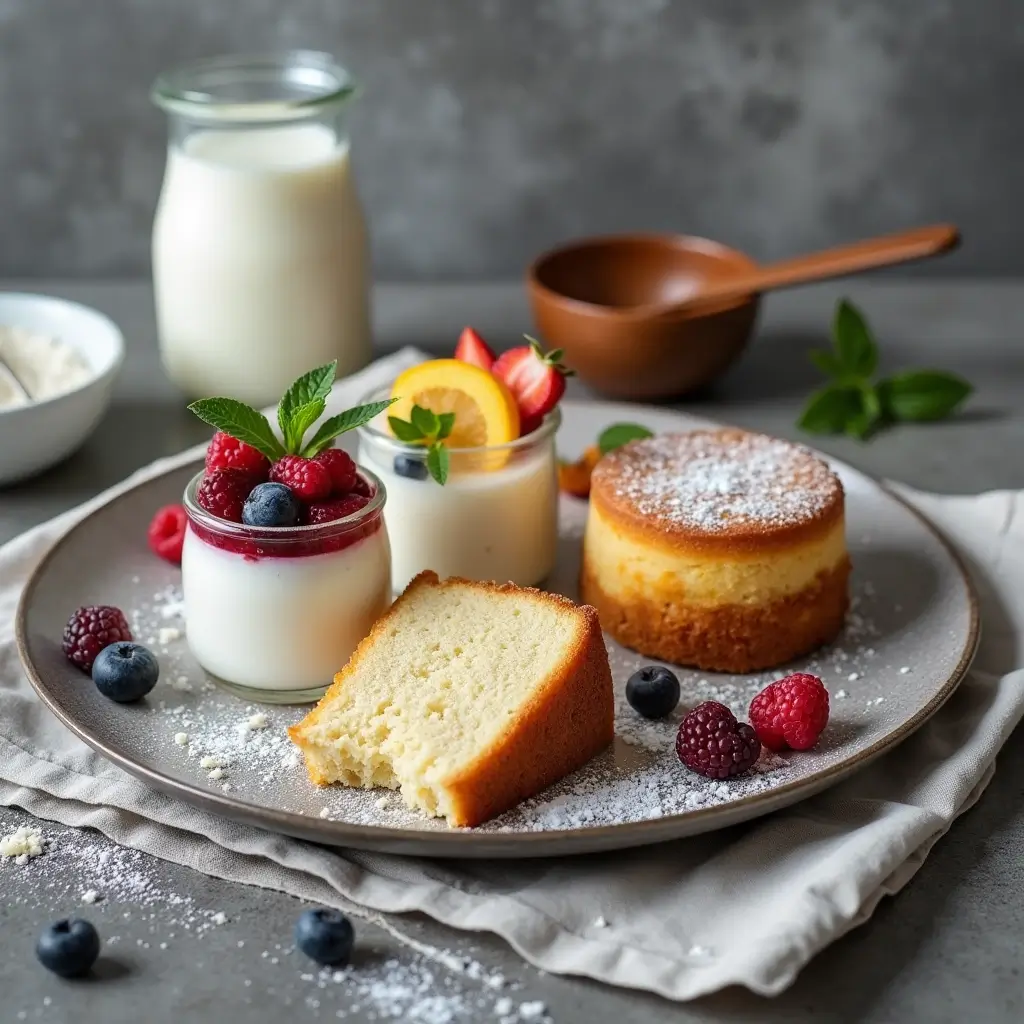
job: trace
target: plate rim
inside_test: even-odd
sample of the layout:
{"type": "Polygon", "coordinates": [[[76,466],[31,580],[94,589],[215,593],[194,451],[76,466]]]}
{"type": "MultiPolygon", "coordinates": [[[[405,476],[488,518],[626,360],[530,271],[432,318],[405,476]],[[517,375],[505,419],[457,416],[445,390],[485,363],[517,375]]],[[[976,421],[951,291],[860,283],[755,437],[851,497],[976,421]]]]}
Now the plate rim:
{"type": "MultiPolygon", "coordinates": [[[[934,523],[884,482],[838,459],[810,449],[830,463],[861,476],[910,513],[938,543],[955,568],[965,588],[969,612],[968,632],[956,666],[927,704],[899,726],[847,760],[763,792],[749,794],[728,803],[645,820],[580,828],[514,832],[477,832],[471,829],[429,831],[324,819],[257,804],[168,776],[78,724],[72,715],[65,712],[37,670],[28,651],[27,619],[33,596],[51,561],[85,523],[130,497],[140,488],[202,461],[202,456],[183,453],[170,465],[120,491],[76,521],[50,545],[36,563],[24,585],[15,613],[14,630],[16,648],[26,676],[43,705],[68,729],[94,751],[138,780],[209,812],[260,828],[335,846],[443,858],[497,857],[502,858],[560,856],[638,847],[715,830],[768,814],[810,797],[839,783],[906,740],[942,707],[966,675],[977,652],[981,631],[978,591],[963,559],[934,523]]],[[[674,416],[693,424],[688,429],[720,425],[680,410],[594,400],[566,400],[565,406],[629,411],[630,415],[674,416]]]]}

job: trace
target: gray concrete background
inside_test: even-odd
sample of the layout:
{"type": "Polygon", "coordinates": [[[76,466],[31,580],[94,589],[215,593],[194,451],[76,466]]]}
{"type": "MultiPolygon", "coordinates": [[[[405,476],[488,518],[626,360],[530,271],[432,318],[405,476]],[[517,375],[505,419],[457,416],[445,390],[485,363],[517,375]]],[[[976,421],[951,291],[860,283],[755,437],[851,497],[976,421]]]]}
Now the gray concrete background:
{"type": "Polygon", "coordinates": [[[146,98],[153,76],[178,62],[221,52],[294,46],[330,49],[351,67],[366,87],[355,116],[356,150],[381,279],[479,279],[515,276],[535,251],[569,235],[622,229],[684,230],[723,239],[764,260],[922,221],[952,220],[962,225],[967,245],[954,257],[920,268],[927,274],[1020,274],[1024,261],[1013,215],[1024,174],[1024,121],[1017,102],[1024,82],[1024,17],[1016,0],[497,0],[0,0],[0,274],[7,276],[128,276],[148,273],[149,228],[162,169],[165,126],[146,98]]]}

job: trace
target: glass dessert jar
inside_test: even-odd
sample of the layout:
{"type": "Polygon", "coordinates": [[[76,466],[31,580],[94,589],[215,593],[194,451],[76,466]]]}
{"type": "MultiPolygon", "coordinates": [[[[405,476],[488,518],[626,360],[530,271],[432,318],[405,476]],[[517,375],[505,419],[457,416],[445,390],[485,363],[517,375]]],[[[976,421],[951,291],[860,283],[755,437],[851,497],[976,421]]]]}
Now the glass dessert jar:
{"type": "MultiPolygon", "coordinates": [[[[379,419],[359,429],[359,461],[383,480],[390,496],[384,513],[392,548],[392,581],[395,592],[400,592],[417,573],[430,568],[443,578],[450,576],[534,586],[544,581],[555,568],[558,536],[558,490],[555,436],[561,420],[557,407],[534,432],[504,445],[450,449],[450,467],[446,484],[440,485],[428,474],[425,448],[396,440],[379,419]]],[[[386,391],[365,401],[387,397],[386,391]]]]}
{"type": "Polygon", "coordinates": [[[188,521],[182,560],[182,578],[188,646],[202,667],[236,693],[251,700],[273,703],[295,703],[317,699],[390,603],[390,547],[383,513],[386,503],[386,489],[372,473],[361,473],[373,494],[367,505],[349,517],[318,525],[256,528],[214,517],[197,503],[196,494],[202,472],[189,483],[183,499],[188,521]]]}
{"type": "Polygon", "coordinates": [[[191,397],[221,393],[259,407],[275,401],[288,384],[309,368],[337,360],[341,376],[363,367],[370,359],[369,264],[365,219],[352,174],[346,114],[354,89],[350,76],[326,54],[297,50],[277,55],[220,57],[162,74],[153,87],[152,100],[169,115],[169,142],[166,168],[153,229],[152,254],[156,308],[162,358],[169,377],[191,397]]]}

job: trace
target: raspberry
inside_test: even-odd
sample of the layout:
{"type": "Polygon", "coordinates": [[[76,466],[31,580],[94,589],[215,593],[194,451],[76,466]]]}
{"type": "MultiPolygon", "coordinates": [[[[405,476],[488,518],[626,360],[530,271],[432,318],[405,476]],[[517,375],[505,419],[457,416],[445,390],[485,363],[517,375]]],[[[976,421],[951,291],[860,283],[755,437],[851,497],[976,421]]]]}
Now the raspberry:
{"type": "Polygon", "coordinates": [[[748,725],[739,723],[728,707],[713,701],[707,701],[694,708],[684,719],[679,728],[676,740],[676,751],[681,762],[689,769],[708,778],[725,779],[740,774],[756,762],[760,754],[761,744],[753,729],[748,725]]]}
{"type": "Polygon", "coordinates": [[[204,476],[197,490],[196,500],[201,507],[215,516],[233,522],[242,522],[242,511],[246,498],[256,483],[255,478],[240,469],[225,468],[216,470],[204,476]]]}
{"type": "Polygon", "coordinates": [[[91,671],[94,660],[103,649],[113,643],[132,640],[132,635],[125,615],[114,606],[81,606],[69,620],[64,630],[62,641],[62,650],[70,662],[86,672],[91,671]]]}
{"type": "Polygon", "coordinates": [[[270,471],[270,481],[286,485],[300,500],[309,503],[322,501],[330,496],[332,489],[331,475],[323,464],[297,455],[286,455],[273,464],[270,471]]]}
{"type": "Polygon", "coordinates": [[[812,747],[827,724],[829,713],[829,699],[827,689],[818,677],[804,673],[797,673],[772,683],[754,697],[749,709],[749,717],[759,739],[769,750],[778,751],[788,747],[796,750],[805,750],[812,747]]]}
{"type": "Polygon", "coordinates": [[[211,474],[214,470],[230,468],[243,470],[252,476],[256,482],[267,481],[270,467],[270,462],[262,453],[228,434],[218,431],[214,435],[207,449],[205,464],[206,472],[211,474]]]}
{"type": "Polygon", "coordinates": [[[147,531],[147,538],[150,549],[157,555],[171,563],[180,565],[187,521],[185,510],[179,503],[160,508],[153,517],[147,531]]]}
{"type": "Polygon", "coordinates": [[[351,494],[345,497],[322,502],[311,503],[308,507],[304,522],[310,525],[327,523],[341,519],[354,514],[368,504],[368,499],[360,495],[351,494]]]}
{"type": "Polygon", "coordinates": [[[352,491],[357,479],[357,472],[355,462],[346,452],[340,449],[332,448],[321,452],[314,457],[313,461],[321,465],[328,471],[332,485],[332,493],[336,496],[346,495],[352,491]]]}
{"type": "Polygon", "coordinates": [[[368,499],[374,497],[375,489],[366,479],[361,476],[357,475],[355,482],[351,489],[351,493],[364,497],[368,499]]]}

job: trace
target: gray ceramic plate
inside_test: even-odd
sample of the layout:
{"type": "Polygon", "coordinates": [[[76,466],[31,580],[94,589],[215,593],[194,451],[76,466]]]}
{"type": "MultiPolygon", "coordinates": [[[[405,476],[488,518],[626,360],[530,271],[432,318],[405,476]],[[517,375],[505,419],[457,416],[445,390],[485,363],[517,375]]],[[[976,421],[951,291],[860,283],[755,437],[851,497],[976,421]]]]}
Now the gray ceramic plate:
{"type": "MultiPolygon", "coordinates": [[[[967,669],[978,640],[977,602],[956,556],[926,523],[878,484],[842,464],[837,466],[847,490],[848,539],[854,566],[854,607],[838,644],[790,667],[822,675],[833,697],[830,724],[814,751],[765,758],[750,775],[724,784],[702,780],[683,769],[673,753],[673,738],[681,714],[704,698],[724,701],[742,716],[753,694],[781,673],[731,677],[681,671],[683,698],[677,713],[667,722],[645,723],[623,701],[624,682],[645,660],[609,642],[617,693],[615,748],[527,804],[475,830],[454,830],[405,810],[397,797],[339,788],[320,790],[310,784],[283,730],[305,713],[303,707],[253,707],[213,687],[189,655],[177,604],[179,573],[147,552],[144,528],[157,505],[178,500],[194,463],[142,484],[89,516],[61,540],[41,563],[26,588],[18,614],[17,631],[23,661],[40,697],[67,727],[116,764],[154,787],[232,819],[331,845],[440,857],[515,857],[559,855],[637,846],[722,828],[786,806],[839,781],[908,736],[943,704],[967,669]],[[59,646],[61,630],[72,609],[85,603],[112,603],[132,612],[136,635],[159,651],[162,680],[146,700],[130,707],[111,703],[63,659],[59,646]],[[266,728],[250,728],[249,718],[265,713],[266,728]]],[[[655,431],[691,429],[701,422],[673,412],[599,403],[567,403],[559,447],[574,456],[611,421],[641,421],[655,431]]],[[[586,504],[564,498],[559,567],[550,587],[573,597],[586,504]]]]}

